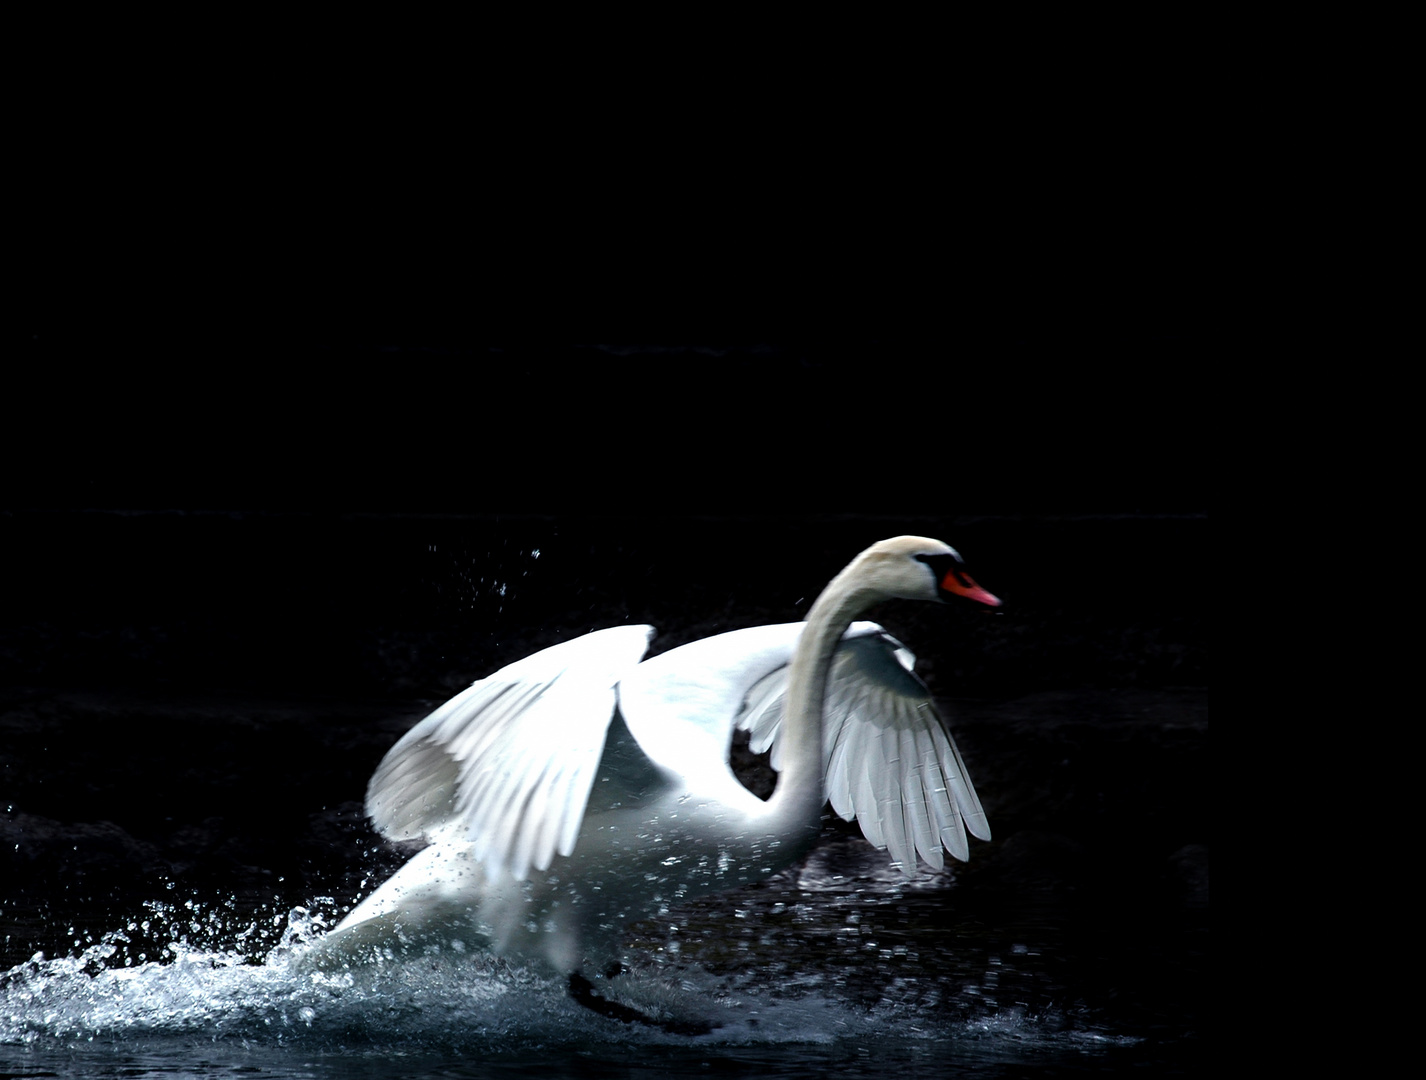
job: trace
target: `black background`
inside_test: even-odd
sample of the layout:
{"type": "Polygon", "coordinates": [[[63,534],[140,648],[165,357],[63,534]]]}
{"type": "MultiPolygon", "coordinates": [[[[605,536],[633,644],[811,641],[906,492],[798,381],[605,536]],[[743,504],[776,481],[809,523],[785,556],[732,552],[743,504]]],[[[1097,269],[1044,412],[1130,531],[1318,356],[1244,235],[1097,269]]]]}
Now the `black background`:
{"type": "Polygon", "coordinates": [[[107,929],[110,913],[165,889],[299,904],[319,890],[348,902],[375,866],[359,803],[375,761],[422,711],[493,667],[579,632],[628,620],[657,624],[656,650],[723,629],[802,617],[819,587],[866,542],[905,531],[936,535],[960,548],[980,581],[1007,601],[1002,613],[889,607],[874,614],[912,646],[935,693],[967,703],[959,733],[1000,843],[960,898],[974,910],[1039,896],[1104,929],[1110,961],[1085,960],[1101,1002],[1138,985],[1157,1021],[1181,1033],[1207,1030],[1206,609],[1216,590],[1207,560],[1207,448],[1237,346],[1221,332],[1220,261],[1198,235],[1204,198],[1176,149],[1176,113],[1111,117],[1082,100],[1030,131],[947,133],[914,117],[876,140],[804,162],[789,148],[707,159],[562,161],[541,175],[437,142],[377,148],[332,162],[271,147],[252,155],[201,137],[152,157],[134,140],[42,170],[12,259],[21,279],[3,347],[0,630],[6,963],[66,948],[70,923],[107,929]],[[1146,936],[1169,973],[1148,977],[1134,957],[1146,936]]]}

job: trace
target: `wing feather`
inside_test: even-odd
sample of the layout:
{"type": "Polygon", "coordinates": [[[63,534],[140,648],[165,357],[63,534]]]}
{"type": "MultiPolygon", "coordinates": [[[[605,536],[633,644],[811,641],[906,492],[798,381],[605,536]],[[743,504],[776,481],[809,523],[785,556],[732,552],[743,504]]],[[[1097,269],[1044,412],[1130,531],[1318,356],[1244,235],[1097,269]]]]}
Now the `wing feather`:
{"type": "Polygon", "coordinates": [[[923,684],[909,668],[915,658],[885,632],[842,641],[834,660],[824,723],[828,793],[850,791],[850,806],[833,806],[842,816],[855,815],[871,843],[887,847],[908,875],[914,870],[914,859],[900,856],[913,851],[934,868],[943,865],[941,848],[962,861],[969,855],[965,832],[989,840],[989,826],[961,756],[923,684]],[[895,755],[865,756],[858,783],[848,785],[843,776],[853,763],[859,740],[853,733],[867,728],[883,733],[898,746],[895,755]]]}
{"type": "Polygon", "coordinates": [[[877,848],[884,849],[889,846],[883,828],[885,818],[879,808],[879,786],[873,779],[885,772],[885,762],[880,750],[880,735],[870,726],[857,729],[854,748],[857,752],[852,765],[857,781],[853,794],[853,813],[859,818],[865,837],[877,848]]]}
{"type": "Polygon", "coordinates": [[[904,785],[905,822],[917,852],[925,862],[938,869],[943,865],[939,837],[932,832],[925,789],[926,761],[920,744],[924,741],[929,745],[929,736],[923,731],[900,729],[902,757],[908,768],[904,785]]]}
{"type": "MultiPolygon", "coordinates": [[[[961,861],[969,857],[966,832],[986,841],[991,837],[988,822],[956,744],[935,708],[927,688],[913,672],[915,657],[875,623],[856,623],[840,643],[829,676],[824,719],[824,755],[826,791],[833,810],[846,820],[857,819],[867,840],[877,847],[887,849],[908,875],[914,872],[916,855],[936,869],[943,865],[942,849],[961,861]]],[[[736,725],[750,731],[750,747],[757,753],[771,748],[773,768],[779,767],[778,747],[786,690],[786,664],[756,683],[739,715],[736,725]]]]}
{"type": "Polygon", "coordinates": [[[617,682],[638,663],[653,633],[650,626],[625,626],[604,630],[539,652],[482,679],[435,710],[398,741],[379,766],[368,787],[367,810],[378,830],[394,840],[456,835],[471,842],[475,856],[490,869],[501,870],[520,880],[533,869],[548,869],[555,854],[572,853],[614,710],[617,682]]]}

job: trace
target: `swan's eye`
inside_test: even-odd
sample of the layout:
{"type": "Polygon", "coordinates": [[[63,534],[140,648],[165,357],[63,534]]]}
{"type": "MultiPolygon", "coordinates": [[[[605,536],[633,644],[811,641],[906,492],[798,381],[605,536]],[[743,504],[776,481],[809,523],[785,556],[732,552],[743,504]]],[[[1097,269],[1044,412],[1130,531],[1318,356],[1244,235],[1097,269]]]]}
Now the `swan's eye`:
{"type": "Polygon", "coordinates": [[[964,584],[963,577],[958,565],[961,561],[956,557],[943,553],[935,554],[922,554],[915,556],[916,560],[923,562],[931,571],[939,587],[948,574],[955,574],[956,580],[964,584]]]}

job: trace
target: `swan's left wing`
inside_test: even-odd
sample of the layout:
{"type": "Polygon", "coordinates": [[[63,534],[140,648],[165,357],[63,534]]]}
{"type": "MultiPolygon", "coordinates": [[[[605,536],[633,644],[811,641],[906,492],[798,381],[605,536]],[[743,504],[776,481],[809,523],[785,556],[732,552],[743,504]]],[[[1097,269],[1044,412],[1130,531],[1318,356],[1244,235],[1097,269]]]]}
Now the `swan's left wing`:
{"type": "MultiPolygon", "coordinates": [[[[923,682],[914,674],[914,656],[895,639],[883,632],[844,637],[835,655],[828,685],[824,723],[824,759],[828,799],[843,820],[858,819],[865,837],[876,847],[887,849],[908,875],[913,872],[916,853],[933,868],[943,867],[942,847],[961,861],[969,857],[967,833],[989,841],[989,824],[961,757],[923,682]]],[[[784,712],[786,668],[770,673],[750,691],[737,725],[750,732],[750,747],[755,753],[771,749],[771,766],[779,768],[778,734],[784,712]]]]}
{"type": "Polygon", "coordinates": [[[622,626],[593,633],[538,652],[474,683],[412,728],[385,756],[368,786],[367,811],[376,827],[390,839],[457,838],[470,842],[480,863],[523,881],[531,869],[547,870],[555,854],[572,853],[614,711],[617,681],[637,664],[653,632],[650,626],[622,626]]]}

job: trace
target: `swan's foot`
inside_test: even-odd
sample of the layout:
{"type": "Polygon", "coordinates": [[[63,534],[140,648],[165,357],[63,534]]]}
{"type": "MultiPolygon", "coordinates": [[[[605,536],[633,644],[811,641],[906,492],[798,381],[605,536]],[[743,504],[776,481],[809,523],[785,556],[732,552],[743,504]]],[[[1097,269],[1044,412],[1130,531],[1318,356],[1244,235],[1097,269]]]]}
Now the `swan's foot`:
{"type": "Polygon", "coordinates": [[[608,999],[596,993],[592,984],[580,972],[570,974],[568,982],[569,994],[577,1003],[603,1016],[625,1023],[638,1023],[658,1028],[672,1034],[685,1035],[704,1035],[714,1030],[714,1025],[708,1021],[681,1019],[659,1019],[626,1005],[608,999]]]}

